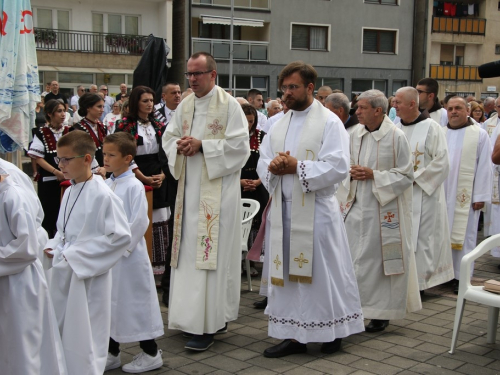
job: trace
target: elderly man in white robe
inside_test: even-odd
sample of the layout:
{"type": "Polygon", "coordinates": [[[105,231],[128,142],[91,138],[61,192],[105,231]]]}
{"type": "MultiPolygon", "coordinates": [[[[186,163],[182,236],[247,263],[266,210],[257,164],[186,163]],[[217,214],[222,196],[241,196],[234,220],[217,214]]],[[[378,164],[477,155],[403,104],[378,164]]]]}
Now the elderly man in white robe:
{"type": "Polygon", "coordinates": [[[476,247],[479,214],[485,203],[491,202],[492,188],[492,179],[493,175],[491,161],[492,149],[489,137],[486,131],[478,126],[474,125],[467,115],[467,101],[461,97],[452,97],[448,102],[448,123],[446,135],[450,164],[450,173],[444,184],[448,213],[454,271],[456,281],[454,291],[458,293],[458,283],[460,272],[460,265],[462,258],[476,247]]]}
{"type": "Polygon", "coordinates": [[[166,153],[172,175],[179,180],[175,209],[172,255],[172,270],[169,306],[169,328],[182,330],[193,335],[184,348],[196,351],[206,351],[214,342],[213,334],[227,332],[227,323],[238,318],[241,279],[240,272],[241,254],[234,250],[241,247],[240,172],[249,157],[249,146],[248,123],[241,107],[236,100],[215,84],[217,64],[211,55],[203,52],[194,54],[188,61],[186,76],[195,95],[188,96],[182,101],[169,124],[163,137],[163,147],[166,153]]]}
{"type": "Polygon", "coordinates": [[[346,229],[360,293],[363,315],[372,321],[365,327],[367,332],[384,331],[391,319],[403,319],[407,311],[415,311],[421,308],[412,237],[412,204],[413,166],[409,144],[403,132],[395,126],[385,114],[388,106],[388,100],[380,90],[369,90],[358,96],[358,107],[356,114],[360,122],[350,134],[351,169],[349,178],[344,181],[337,194],[345,220],[346,229]]]}
{"type": "Polygon", "coordinates": [[[339,350],[342,338],[364,330],[362,313],[356,281],[338,203],[334,195],[337,185],[347,176],[349,167],[349,149],[348,136],[340,120],[312,96],[317,75],[313,67],[298,60],[287,65],[280,74],[279,83],[284,95],[284,100],[290,111],[275,124],[263,142],[257,171],[271,196],[266,224],[266,251],[269,255],[268,305],[265,312],[269,317],[269,335],[285,341],[264,351],[264,356],[272,358],[306,352],[308,342],[322,342],[321,352],[330,354],[339,350]]]}
{"type": "Polygon", "coordinates": [[[0,163],[0,295],[2,299],[2,309],[0,309],[0,361],[2,368],[1,372],[5,374],[68,374],[56,317],[41,264],[38,258],[43,249],[36,234],[41,227],[41,222],[38,218],[41,205],[35,192],[27,190],[25,186],[16,184],[19,177],[23,180],[22,172],[12,165],[0,163]],[[6,168],[13,172],[13,176],[4,173],[6,168]]]}
{"type": "Polygon", "coordinates": [[[440,124],[420,113],[418,104],[419,100],[418,91],[412,87],[402,87],[396,93],[394,102],[397,116],[402,120],[397,125],[406,135],[412,151],[412,157],[414,173],[413,196],[413,239],[418,276],[419,287],[421,291],[454,279],[452,256],[450,250],[450,237],[444,234],[448,231],[448,219],[443,182],[447,178],[449,170],[449,163],[446,137],[440,124]]]}

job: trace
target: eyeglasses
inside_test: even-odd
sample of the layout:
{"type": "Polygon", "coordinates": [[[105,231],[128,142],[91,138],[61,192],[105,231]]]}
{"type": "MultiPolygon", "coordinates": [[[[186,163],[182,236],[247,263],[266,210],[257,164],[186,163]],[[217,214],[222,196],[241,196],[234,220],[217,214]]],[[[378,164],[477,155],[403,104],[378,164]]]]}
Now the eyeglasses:
{"type": "Polygon", "coordinates": [[[281,86],[281,90],[283,93],[287,91],[288,90],[293,91],[297,89],[303,85],[290,84],[292,85],[285,85],[281,86]]]}
{"type": "Polygon", "coordinates": [[[77,158],[81,158],[87,156],[85,155],[79,155],[81,156],[77,156],[68,158],[64,158],[54,157],[54,159],[57,164],[67,165],[69,162],[70,161],[77,158]]]}
{"type": "Polygon", "coordinates": [[[103,88],[100,90],[107,91],[109,90],[107,88],[103,88]]]}
{"type": "Polygon", "coordinates": [[[186,72],[184,74],[186,78],[196,77],[194,78],[196,78],[204,74],[210,73],[214,70],[210,70],[208,71],[186,72]]]}
{"type": "Polygon", "coordinates": [[[421,90],[417,89],[417,91],[419,94],[424,93],[431,93],[423,90],[421,90]]]}

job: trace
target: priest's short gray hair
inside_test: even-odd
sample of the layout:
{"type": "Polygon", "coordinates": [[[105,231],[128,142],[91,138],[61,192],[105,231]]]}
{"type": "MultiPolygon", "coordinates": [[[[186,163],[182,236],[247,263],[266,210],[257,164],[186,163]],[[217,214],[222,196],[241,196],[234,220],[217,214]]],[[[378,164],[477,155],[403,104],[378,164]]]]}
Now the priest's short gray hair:
{"type": "Polygon", "coordinates": [[[371,106],[372,108],[376,108],[380,107],[382,109],[383,113],[387,113],[388,104],[388,100],[385,95],[384,93],[379,90],[373,89],[364,92],[359,95],[357,99],[359,100],[366,99],[371,106]]]}
{"type": "Polygon", "coordinates": [[[409,86],[405,86],[407,87],[402,87],[396,91],[396,94],[400,93],[404,96],[406,100],[411,101],[415,101],[415,102],[418,107],[419,103],[419,94],[417,90],[413,87],[409,86]]]}
{"type": "Polygon", "coordinates": [[[345,113],[349,113],[350,109],[350,102],[348,98],[345,94],[341,93],[333,93],[329,95],[328,95],[325,100],[325,107],[327,105],[326,104],[330,104],[332,108],[338,109],[341,107],[343,108],[345,113]]]}

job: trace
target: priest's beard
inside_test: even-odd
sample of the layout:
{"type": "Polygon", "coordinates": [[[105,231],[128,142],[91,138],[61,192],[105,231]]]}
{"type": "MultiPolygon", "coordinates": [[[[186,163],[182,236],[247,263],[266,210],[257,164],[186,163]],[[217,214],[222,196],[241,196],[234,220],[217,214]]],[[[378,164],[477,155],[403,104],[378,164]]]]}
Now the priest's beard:
{"type": "Polygon", "coordinates": [[[307,94],[306,93],[303,97],[299,98],[291,98],[289,97],[285,99],[285,103],[288,108],[294,110],[300,111],[304,110],[309,106],[309,102],[307,94]]]}

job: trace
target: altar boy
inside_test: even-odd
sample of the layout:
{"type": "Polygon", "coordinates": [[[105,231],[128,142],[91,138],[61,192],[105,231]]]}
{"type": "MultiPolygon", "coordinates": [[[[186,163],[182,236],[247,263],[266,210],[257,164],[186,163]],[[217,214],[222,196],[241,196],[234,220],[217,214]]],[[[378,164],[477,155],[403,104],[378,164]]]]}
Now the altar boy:
{"type": "Polygon", "coordinates": [[[57,144],[57,162],[65,178],[71,180],[72,186],[67,189],[62,200],[57,223],[57,232],[55,237],[47,243],[45,253],[53,258],[52,278],[50,289],[62,339],[69,375],[102,375],[105,369],[111,320],[111,275],[109,271],[123,255],[130,244],[131,234],[122,202],[107,186],[100,176],[91,174],[91,165],[95,152],[95,146],[91,136],[82,131],[73,131],[61,137],[57,144]]]}
{"type": "Polygon", "coordinates": [[[128,133],[120,132],[106,136],[103,146],[104,165],[107,172],[112,172],[111,177],[105,181],[111,189],[123,202],[132,235],[131,243],[126,251],[112,270],[112,285],[111,332],[106,370],[110,370],[121,366],[119,344],[139,341],[142,352],[136,356],[131,363],[125,364],[122,368],[123,372],[140,373],[160,368],[163,364],[162,351],[158,349],[154,339],[163,335],[164,329],[153,274],[144,236],[149,224],[144,186],[129,168],[130,163],[135,156],[137,147],[134,137],[128,133]]]}

